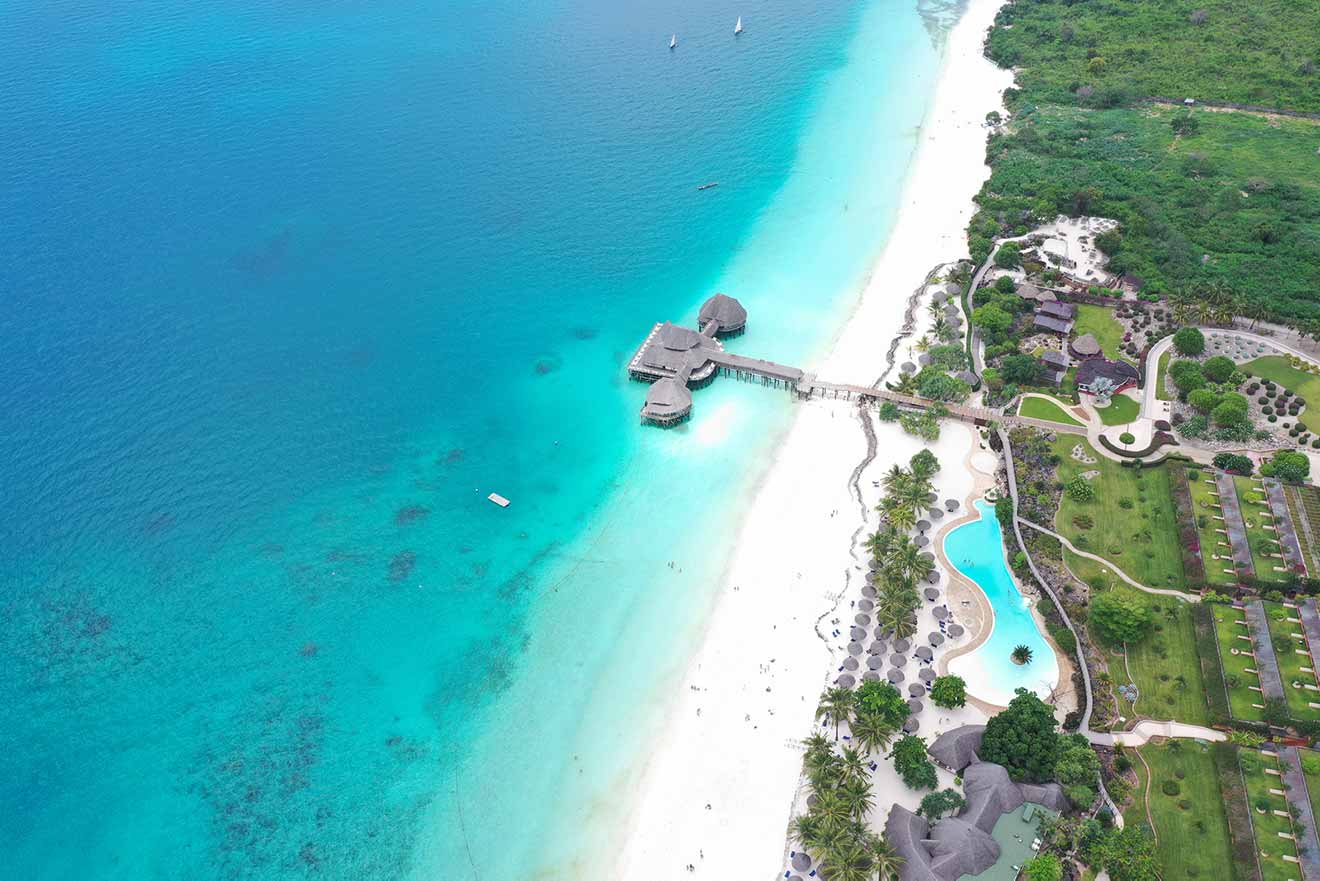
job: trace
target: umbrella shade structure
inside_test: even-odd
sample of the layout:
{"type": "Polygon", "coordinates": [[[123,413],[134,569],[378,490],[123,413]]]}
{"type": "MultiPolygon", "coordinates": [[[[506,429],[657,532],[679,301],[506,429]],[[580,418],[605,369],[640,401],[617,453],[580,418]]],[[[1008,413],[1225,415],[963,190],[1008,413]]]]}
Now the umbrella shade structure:
{"type": "Polygon", "coordinates": [[[875,599],[877,595],[876,589],[870,585],[866,585],[861,589],[862,596],[869,599],[875,599]]]}
{"type": "Polygon", "coordinates": [[[933,508],[928,511],[928,516],[933,520],[940,520],[944,518],[944,513],[941,509],[933,508]]]}
{"type": "Polygon", "coordinates": [[[929,503],[933,503],[938,500],[938,496],[933,492],[929,492],[926,497],[926,501],[929,503]]]}
{"type": "Polygon", "coordinates": [[[925,696],[926,691],[925,686],[919,683],[913,683],[909,685],[908,690],[910,697],[917,698],[925,696]]]}
{"type": "Polygon", "coordinates": [[[857,658],[853,657],[846,658],[842,665],[845,671],[854,672],[858,670],[860,666],[857,658]]]}
{"type": "Polygon", "coordinates": [[[930,538],[923,534],[916,537],[914,544],[918,547],[924,547],[930,545],[930,538]]]}
{"type": "Polygon", "coordinates": [[[886,676],[891,683],[897,684],[903,682],[905,679],[905,675],[903,671],[898,669],[891,669],[886,676]]]}
{"type": "MultiPolygon", "coordinates": [[[[819,796],[812,794],[807,798],[807,804],[809,808],[815,808],[819,802],[819,796]]],[[[803,857],[807,859],[809,865],[810,858],[803,853],[803,857]]]]}
{"type": "Polygon", "coordinates": [[[862,654],[863,650],[862,643],[854,641],[849,643],[847,650],[849,655],[856,656],[862,654]]]}
{"type": "Polygon", "coordinates": [[[884,664],[884,659],[878,655],[872,655],[868,657],[867,664],[868,669],[874,671],[880,670],[884,664]]]}
{"type": "Polygon", "coordinates": [[[907,639],[900,639],[895,641],[893,648],[895,652],[902,653],[907,652],[910,648],[911,642],[907,639]]]}
{"type": "Polygon", "coordinates": [[[932,524],[929,520],[921,519],[915,524],[915,528],[920,532],[924,532],[930,529],[932,524]]]}
{"type": "Polygon", "coordinates": [[[928,551],[923,551],[919,556],[923,559],[933,562],[936,560],[934,554],[928,551]]]}
{"type": "Polygon", "coordinates": [[[929,641],[932,646],[940,646],[945,640],[945,636],[938,632],[931,632],[928,636],[929,641]]]}
{"type": "Polygon", "coordinates": [[[926,577],[928,584],[935,585],[939,584],[941,577],[939,570],[932,570],[926,577]]]}
{"type": "Polygon", "coordinates": [[[917,365],[909,361],[902,364],[900,369],[902,373],[907,374],[915,373],[917,369],[917,365]]]}
{"type": "Polygon", "coordinates": [[[864,627],[870,626],[871,620],[868,615],[859,613],[855,616],[854,620],[857,625],[864,627]]]}
{"type": "Polygon", "coordinates": [[[874,605],[873,601],[869,599],[862,599],[858,601],[857,608],[863,612],[869,612],[873,609],[874,605]]]}
{"type": "Polygon", "coordinates": [[[809,869],[812,864],[811,858],[804,852],[798,851],[792,859],[792,865],[795,870],[800,871],[805,871],[809,869]]]}
{"type": "Polygon", "coordinates": [[[865,576],[865,580],[868,586],[872,586],[880,579],[880,573],[876,571],[869,571],[865,576]]]}
{"type": "Polygon", "coordinates": [[[886,650],[886,646],[885,642],[881,640],[876,640],[868,649],[868,654],[875,656],[880,656],[884,654],[886,650]]]}
{"type": "Polygon", "coordinates": [[[919,672],[918,677],[924,682],[929,683],[934,681],[937,677],[937,675],[933,669],[929,668],[924,668],[919,672]]]}
{"type": "Polygon", "coordinates": [[[941,593],[937,588],[932,587],[928,587],[923,592],[925,599],[932,602],[938,599],[941,593]]]}
{"type": "Polygon", "coordinates": [[[946,606],[937,606],[932,611],[932,613],[937,620],[944,620],[948,618],[949,613],[946,606]]]}
{"type": "Polygon", "coordinates": [[[864,681],[879,681],[880,677],[878,673],[874,671],[867,671],[862,677],[864,681]]]}
{"type": "Polygon", "coordinates": [[[882,562],[873,556],[869,561],[868,564],[869,569],[873,572],[882,568],[882,562]]]}
{"type": "Polygon", "coordinates": [[[955,499],[946,499],[944,504],[946,509],[950,512],[957,511],[960,507],[960,502],[955,499]]]}
{"type": "Polygon", "coordinates": [[[859,641],[866,639],[867,632],[866,629],[853,625],[850,630],[850,636],[852,640],[859,641]]]}
{"type": "Polygon", "coordinates": [[[907,657],[904,655],[895,653],[890,656],[889,661],[892,666],[897,667],[901,667],[905,666],[907,662],[907,657]]]}
{"type": "Polygon", "coordinates": [[[909,708],[909,712],[913,714],[919,713],[924,710],[924,704],[922,701],[915,698],[910,698],[907,702],[909,708]]]}
{"type": "Polygon", "coordinates": [[[842,673],[836,681],[839,686],[846,688],[852,688],[854,685],[856,680],[850,673],[842,673]]]}
{"type": "Polygon", "coordinates": [[[919,730],[920,726],[919,720],[914,717],[910,716],[903,725],[903,731],[909,734],[914,733],[919,730]]]}
{"type": "Polygon", "coordinates": [[[930,661],[933,657],[933,653],[930,647],[925,646],[921,646],[916,649],[914,653],[917,658],[924,661],[930,661]]]}
{"type": "Polygon", "coordinates": [[[956,638],[961,637],[964,633],[964,628],[958,624],[951,624],[948,628],[948,636],[951,638],[956,638]]]}

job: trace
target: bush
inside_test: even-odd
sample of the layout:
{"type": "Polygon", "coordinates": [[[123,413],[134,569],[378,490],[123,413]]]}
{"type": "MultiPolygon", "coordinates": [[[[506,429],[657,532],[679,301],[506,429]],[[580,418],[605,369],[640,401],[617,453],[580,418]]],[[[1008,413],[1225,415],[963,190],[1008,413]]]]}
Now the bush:
{"type": "Polygon", "coordinates": [[[1199,329],[1192,327],[1184,327],[1175,333],[1173,340],[1173,346],[1180,354],[1188,356],[1196,356],[1202,354],[1205,348],[1205,339],[1203,334],[1199,329]]]}
{"type": "Polygon", "coordinates": [[[1310,460],[1304,453],[1289,451],[1280,451],[1268,462],[1261,466],[1261,475],[1268,477],[1276,477],[1283,481],[1291,483],[1302,483],[1309,477],[1310,460]]]}
{"type": "Polygon", "coordinates": [[[1169,779],[1171,780],[1166,780],[1161,783],[1161,791],[1166,795],[1171,796],[1175,796],[1179,795],[1181,791],[1180,786],[1176,781],[1169,779]]]}
{"type": "Polygon", "coordinates": [[[1072,500],[1083,503],[1093,501],[1096,494],[1094,488],[1088,480],[1078,475],[1066,484],[1066,490],[1068,495],[1072,500]]]}
{"type": "Polygon", "coordinates": [[[1154,623],[1153,612],[1145,602],[1135,597],[1110,590],[1101,594],[1092,601],[1088,620],[1101,638],[1112,644],[1138,643],[1148,635],[1154,623]]]}
{"type": "Polygon", "coordinates": [[[1243,476],[1251,476],[1253,469],[1253,464],[1250,458],[1243,455],[1228,453],[1221,453],[1216,455],[1212,461],[1215,467],[1225,471],[1243,476]]]}
{"type": "Polygon", "coordinates": [[[1018,267],[1021,263],[1021,255],[1019,242],[1004,242],[995,255],[994,261],[995,265],[1001,268],[1008,269],[1018,267]]]}
{"type": "Polygon", "coordinates": [[[1203,374],[1211,381],[1217,383],[1226,383],[1236,370],[1236,365],[1230,358],[1223,356],[1213,356],[1205,361],[1202,365],[1203,374]]]}

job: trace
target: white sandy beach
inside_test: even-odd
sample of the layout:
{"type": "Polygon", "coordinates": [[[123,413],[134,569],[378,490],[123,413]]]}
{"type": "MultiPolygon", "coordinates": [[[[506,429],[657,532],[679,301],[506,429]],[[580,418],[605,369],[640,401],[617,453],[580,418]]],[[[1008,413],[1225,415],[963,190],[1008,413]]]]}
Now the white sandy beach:
{"type": "MultiPolygon", "coordinates": [[[[791,430],[745,518],[698,651],[669,707],[634,798],[615,878],[670,879],[689,873],[706,878],[769,878],[782,871],[787,828],[799,781],[801,741],[812,729],[817,698],[842,660],[832,620],[839,617],[846,632],[864,569],[850,549],[874,524],[848,489],[852,473],[866,453],[866,442],[852,404],[815,400],[800,406],[791,430]]],[[[965,226],[973,211],[971,199],[989,173],[983,164],[986,114],[1000,106],[1000,95],[1012,78],[982,57],[982,41],[1002,0],[974,0],[949,37],[943,67],[904,190],[895,228],[876,264],[853,315],[815,370],[823,379],[868,384],[883,370],[888,341],[900,332],[906,299],[936,264],[966,256],[965,226]]],[[[976,440],[970,427],[948,421],[934,450],[944,466],[936,483],[940,498],[965,499],[974,481],[963,462],[976,440]]],[[[879,424],[877,456],[858,480],[866,508],[874,506],[880,492],[871,485],[894,462],[904,462],[923,445],[894,427],[879,424]]],[[[927,723],[952,725],[979,715],[972,707],[957,715],[927,708],[927,723]]],[[[887,812],[890,793],[903,789],[877,775],[877,800],[887,812]]]]}

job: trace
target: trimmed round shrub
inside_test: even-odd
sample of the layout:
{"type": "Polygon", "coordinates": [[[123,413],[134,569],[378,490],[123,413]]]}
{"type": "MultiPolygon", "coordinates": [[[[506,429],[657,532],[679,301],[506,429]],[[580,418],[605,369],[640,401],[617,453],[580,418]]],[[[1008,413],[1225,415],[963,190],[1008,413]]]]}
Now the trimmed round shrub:
{"type": "Polygon", "coordinates": [[[1261,396],[1257,399],[1258,405],[1265,406],[1269,404],[1270,400],[1267,396],[1261,396]]]}
{"type": "Polygon", "coordinates": [[[1269,422],[1273,423],[1277,422],[1278,418],[1276,415],[1271,414],[1267,416],[1269,422]]]}
{"type": "Polygon", "coordinates": [[[1179,795],[1181,791],[1180,786],[1177,781],[1170,779],[1162,782],[1161,787],[1161,791],[1166,795],[1171,796],[1175,796],[1179,795]]]}

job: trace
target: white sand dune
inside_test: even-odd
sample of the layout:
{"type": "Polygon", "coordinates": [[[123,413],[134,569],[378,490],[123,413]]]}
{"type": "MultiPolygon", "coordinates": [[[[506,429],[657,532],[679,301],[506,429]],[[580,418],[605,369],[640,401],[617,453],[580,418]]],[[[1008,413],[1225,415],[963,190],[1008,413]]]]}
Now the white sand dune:
{"type": "MultiPolygon", "coordinates": [[[[850,551],[865,528],[862,506],[873,507],[880,492],[871,485],[891,463],[907,460],[922,444],[891,426],[880,425],[877,456],[861,476],[862,504],[848,492],[852,472],[865,455],[866,442],[851,404],[817,400],[803,405],[744,521],[699,648],[668,708],[632,806],[614,878],[671,879],[687,875],[724,879],[769,878],[782,871],[786,832],[798,788],[802,739],[811,732],[817,699],[842,659],[830,620],[841,617],[846,633],[863,570],[850,551]]],[[[900,331],[906,299],[934,266],[966,255],[965,226],[972,213],[971,199],[989,173],[983,163],[986,113],[1000,107],[1000,95],[1012,78],[982,57],[982,41],[1002,0],[973,0],[950,36],[941,74],[906,184],[898,219],[852,316],[815,372],[824,379],[868,384],[882,371],[888,342],[900,331]]],[[[964,499],[973,484],[963,462],[977,440],[968,426],[948,422],[933,450],[944,465],[936,486],[941,498],[964,499]]],[[[928,707],[923,716],[923,735],[978,716],[973,708],[954,715],[928,707]]],[[[916,802],[891,775],[877,775],[877,800],[886,811],[891,801],[916,802]]]]}

